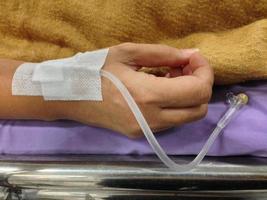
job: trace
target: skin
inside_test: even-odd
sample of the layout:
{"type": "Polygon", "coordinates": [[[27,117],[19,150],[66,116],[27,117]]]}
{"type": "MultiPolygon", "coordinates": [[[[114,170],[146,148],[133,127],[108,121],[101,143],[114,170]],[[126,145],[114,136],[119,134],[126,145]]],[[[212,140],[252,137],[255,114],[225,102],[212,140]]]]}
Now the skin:
{"type": "MultiPolygon", "coordinates": [[[[203,118],[207,112],[207,105],[211,97],[214,78],[212,69],[206,59],[195,49],[180,50],[168,46],[162,45],[124,43],[110,48],[107,58],[102,69],[109,71],[119,78],[126,86],[136,101],[152,129],[156,132],[160,130],[180,125],[203,118]],[[170,72],[163,77],[156,77],[154,75],[136,71],[143,66],[150,67],[156,67],[167,66],[171,67],[170,72]]],[[[111,129],[132,138],[141,137],[143,134],[128,106],[115,86],[107,79],[102,77],[102,85],[103,101],[44,101],[42,97],[18,96],[12,96],[11,92],[12,78],[15,71],[23,62],[10,60],[0,59],[0,119],[36,119],[50,121],[61,119],[69,119],[96,126],[111,129]]]]}

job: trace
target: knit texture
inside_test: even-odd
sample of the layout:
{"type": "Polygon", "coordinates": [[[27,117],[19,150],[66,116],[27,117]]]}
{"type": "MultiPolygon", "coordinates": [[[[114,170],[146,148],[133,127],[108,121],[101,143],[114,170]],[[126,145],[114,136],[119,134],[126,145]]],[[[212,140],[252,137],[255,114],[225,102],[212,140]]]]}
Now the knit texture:
{"type": "Polygon", "coordinates": [[[0,57],[35,62],[71,56],[76,53],[115,45],[123,42],[154,43],[167,44],[179,48],[199,48],[202,54],[208,58],[215,70],[216,84],[227,84],[258,79],[267,79],[267,0],[222,0],[218,1],[212,0],[37,0],[0,0],[0,57]]]}

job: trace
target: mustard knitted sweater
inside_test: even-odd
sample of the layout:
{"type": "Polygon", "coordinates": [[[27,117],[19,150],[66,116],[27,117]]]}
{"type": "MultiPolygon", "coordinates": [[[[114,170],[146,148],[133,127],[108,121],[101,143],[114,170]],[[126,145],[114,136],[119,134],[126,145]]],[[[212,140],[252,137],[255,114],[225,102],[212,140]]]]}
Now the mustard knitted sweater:
{"type": "Polygon", "coordinates": [[[179,48],[198,48],[207,57],[214,68],[217,84],[226,84],[257,79],[267,79],[267,0],[144,0],[26,0],[0,0],[0,57],[34,62],[71,56],[77,52],[97,49],[114,45],[122,42],[155,43],[167,44],[179,48]]]}

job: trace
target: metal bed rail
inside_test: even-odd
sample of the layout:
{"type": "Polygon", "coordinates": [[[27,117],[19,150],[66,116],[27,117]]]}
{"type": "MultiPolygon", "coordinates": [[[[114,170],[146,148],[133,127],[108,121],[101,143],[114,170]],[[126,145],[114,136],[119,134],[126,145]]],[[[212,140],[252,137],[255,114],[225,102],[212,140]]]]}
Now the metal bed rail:
{"type": "MultiPolygon", "coordinates": [[[[201,197],[208,199],[267,199],[267,159],[248,157],[208,158],[194,171],[183,173],[172,172],[167,169],[153,156],[140,156],[136,157],[124,156],[34,156],[26,157],[18,156],[2,156],[0,159],[0,184],[11,193],[15,191],[15,195],[9,199],[15,199],[19,196],[24,199],[110,199],[197,199],[201,197]]],[[[184,163],[189,161],[191,157],[175,157],[176,162],[184,163]]]]}

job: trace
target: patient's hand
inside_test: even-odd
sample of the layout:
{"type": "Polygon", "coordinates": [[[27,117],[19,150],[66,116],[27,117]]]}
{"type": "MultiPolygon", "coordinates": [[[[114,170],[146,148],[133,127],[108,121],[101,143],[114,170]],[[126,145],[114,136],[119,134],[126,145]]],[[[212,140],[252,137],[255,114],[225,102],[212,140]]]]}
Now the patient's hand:
{"type": "MultiPolygon", "coordinates": [[[[153,131],[157,131],[171,127],[176,126],[199,119],[205,116],[207,112],[207,104],[209,101],[212,93],[213,77],[213,71],[206,59],[194,50],[179,50],[171,47],[160,45],[138,44],[125,43],[117,46],[111,47],[104,66],[104,69],[111,72],[121,80],[126,86],[136,101],[153,131]],[[141,72],[135,71],[143,66],[152,67],[170,66],[173,69],[164,77],[159,77],[141,72]]],[[[111,129],[133,138],[143,135],[133,115],[125,101],[115,86],[107,79],[102,77],[102,84],[103,102],[88,101],[76,102],[66,102],[62,117],[81,122],[111,129]]]]}
{"type": "MultiPolygon", "coordinates": [[[[136,44],[127,44],[129,43],[111,47],[103,68],[117,76],[127,87],[141,109],[151,128],[155,131],[157,131],[188,122],[199,119],[205,115],[207,111],[207,104],[212,93],[213,75],[212,69],[204,57],[192,50],[179,50],[166,46],[158,45],[136,44]],[[163,77],[157,77],[151,74],[135,71],[143,66],[152,67],[171,66],[170,72],[163,77]]],[[[0,119],[34,119],[45,120],[68,119],[111,129],[117,131],[130,137],[137,137],[143,135],[134,117],[120,93],[110,81],[102,77],[102,89],[104,101],[44,101],[43,97],[25,96],[12,96],[11,92],[12,78],[15,70],[24,62],[0,59],[0,119]]]]}

